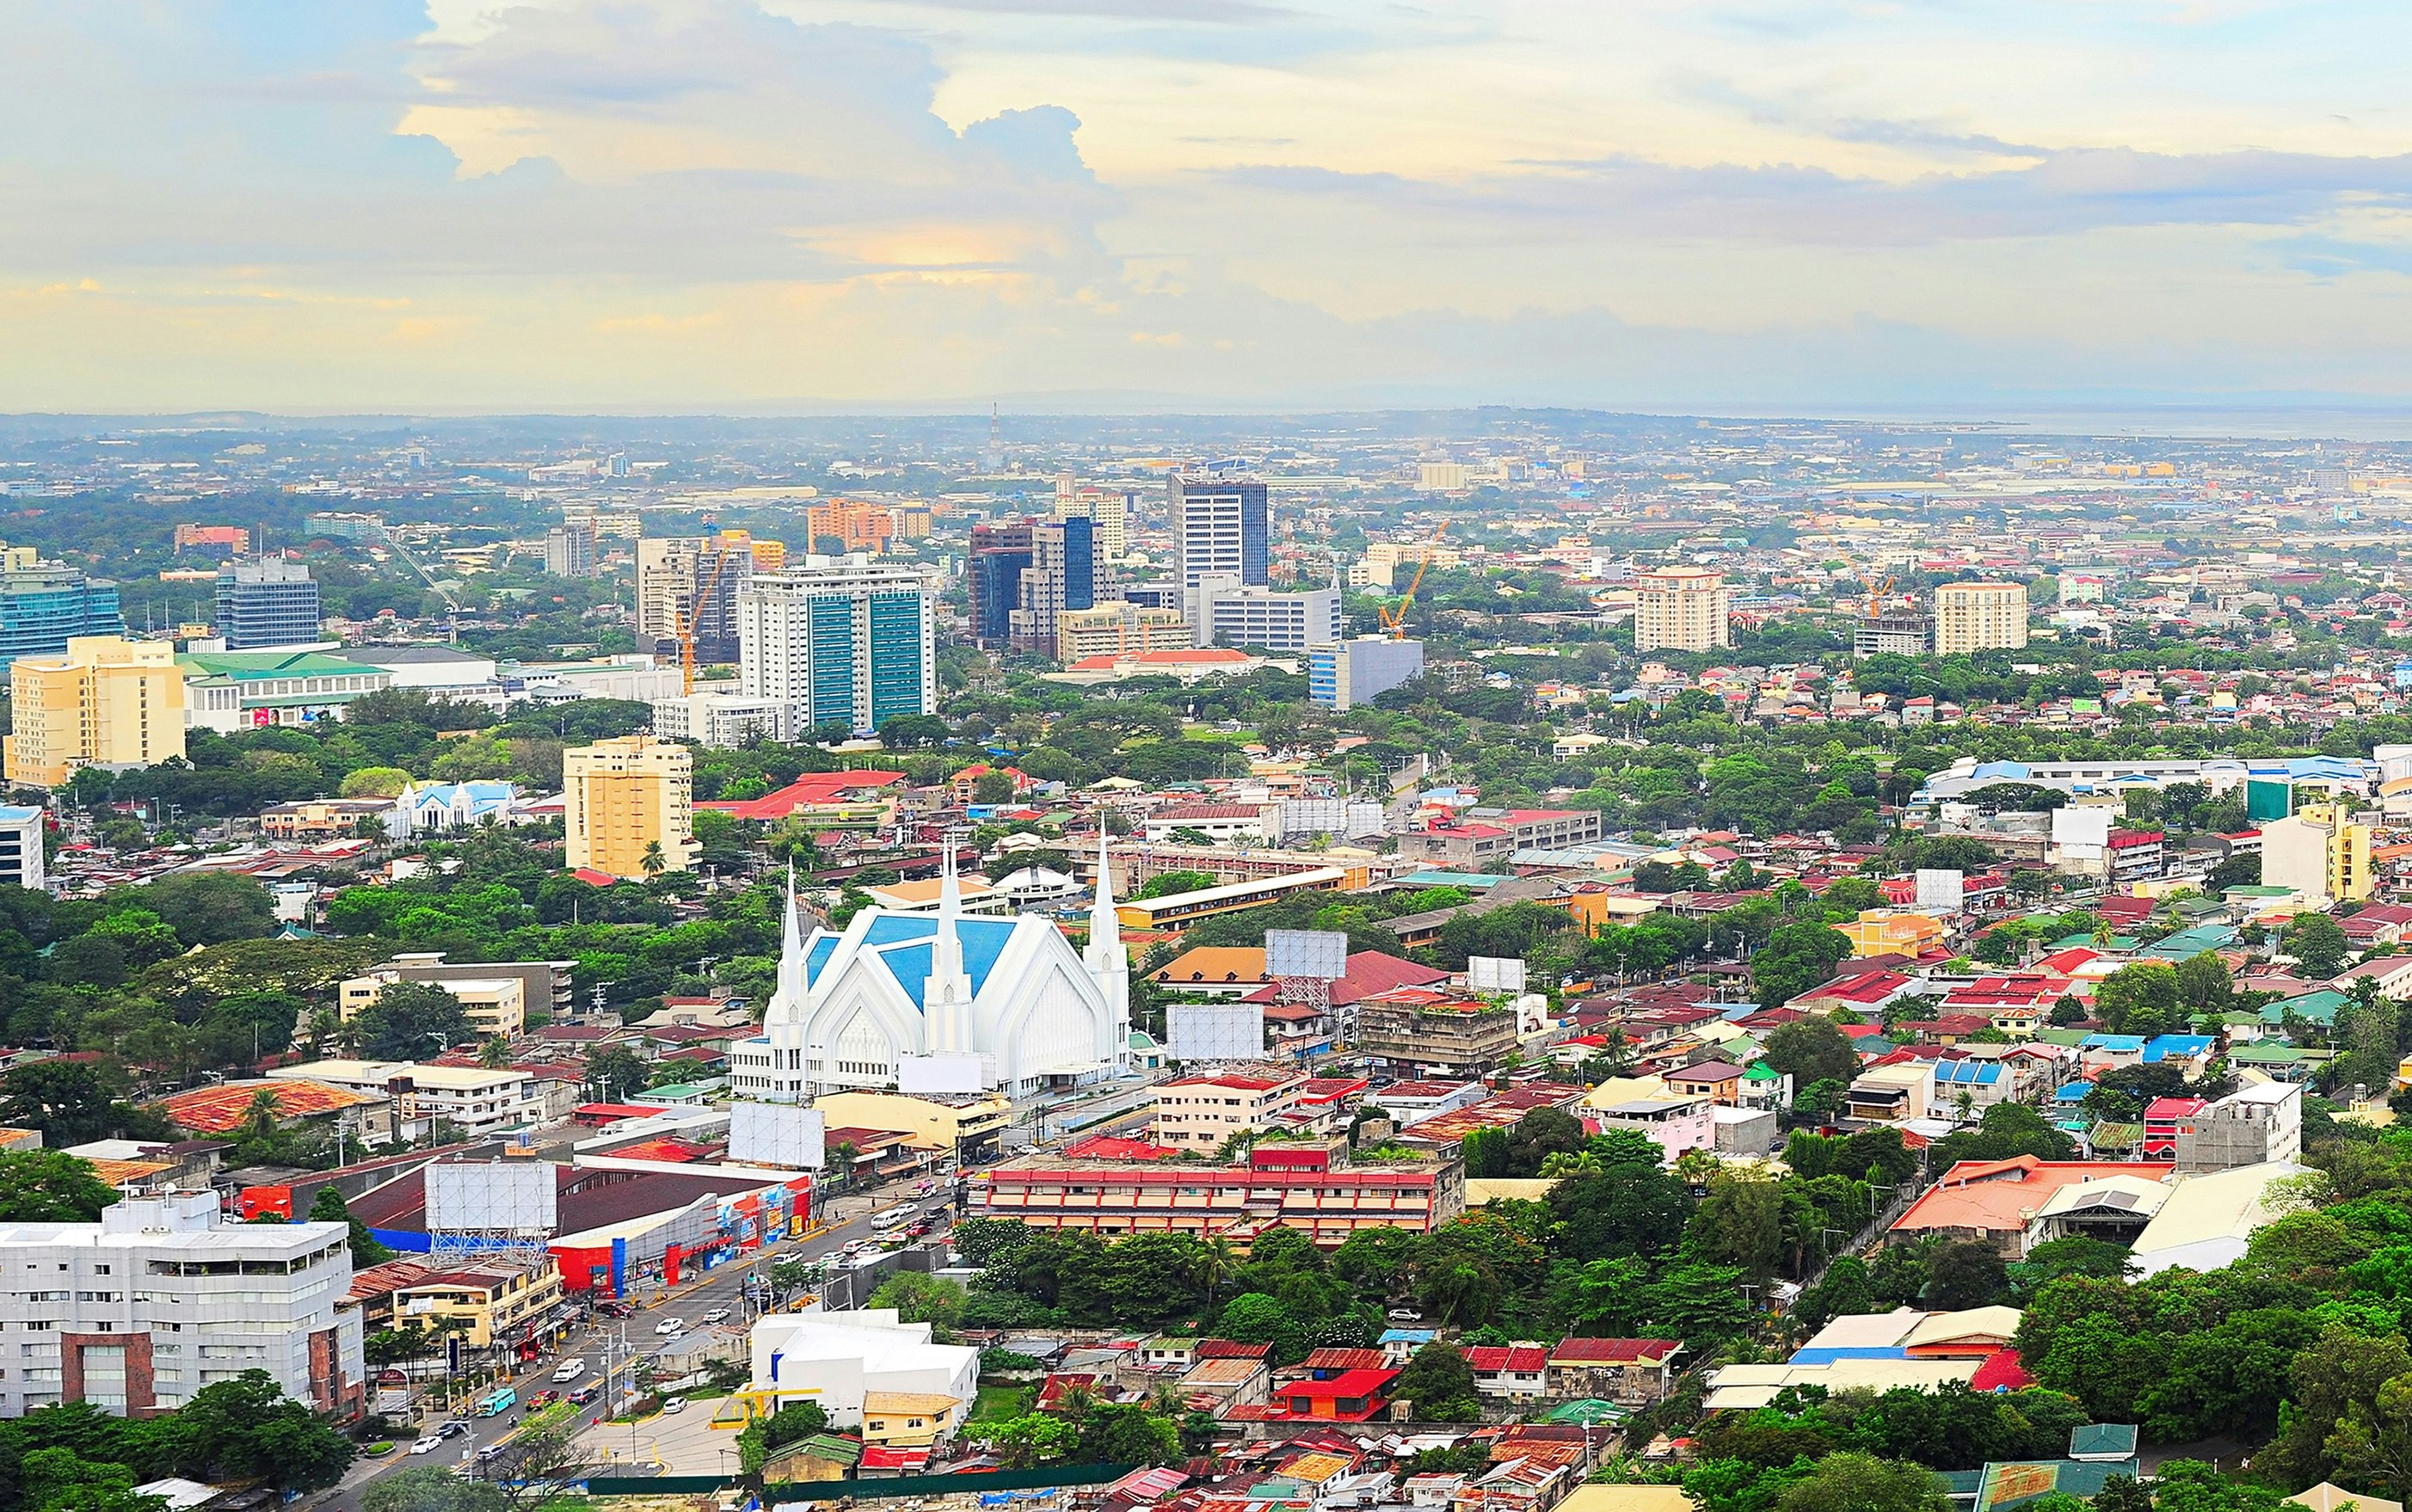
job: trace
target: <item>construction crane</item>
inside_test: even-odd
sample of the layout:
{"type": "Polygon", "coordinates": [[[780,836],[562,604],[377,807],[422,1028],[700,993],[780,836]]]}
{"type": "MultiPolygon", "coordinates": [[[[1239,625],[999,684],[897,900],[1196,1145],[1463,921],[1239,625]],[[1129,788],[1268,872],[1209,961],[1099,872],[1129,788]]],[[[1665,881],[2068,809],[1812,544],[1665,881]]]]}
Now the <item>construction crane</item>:
{"type": "Polygon", "coordinates": [[[1874,620],[1880,617],[1883,595],[1887,595],[1897,580],[1892,577],[1888,577],[1880,587],[1871,589],[1867,608],[1867,619],[1874,620]]]}
{"type": "MultiPolygon", "coordinates": [[[[684,692],[691,696],[695,689],[697,628],[703,607],[712,601],[733,550],[741,549],[716,536],[706,536],[706,547],[717,546],[710,570],[695,597],[683,613],[675,603],[669,608],[673,634],[680,647],[684,692]]],[[[707,528],[713,521],[707,517],[707,528]]]]}
{"type": "Polygon", "coordinates": [[[1449,521],[1444,518],[1427,542],[1406,592],[1395,609],[1387,606],[1377,607],[1377,620],[1394,640],[1405,639],[1405,621],[1422,580],[1432,562],[1438,543],[1448,528],[1449,521]]]}

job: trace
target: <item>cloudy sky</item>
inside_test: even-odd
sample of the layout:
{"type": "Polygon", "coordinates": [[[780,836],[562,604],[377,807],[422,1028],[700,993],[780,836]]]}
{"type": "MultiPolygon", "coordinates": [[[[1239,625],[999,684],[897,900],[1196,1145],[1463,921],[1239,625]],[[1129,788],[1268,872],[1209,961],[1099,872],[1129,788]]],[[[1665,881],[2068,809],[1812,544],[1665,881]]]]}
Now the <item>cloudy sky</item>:
{"type": "Polygon", "coordinates": [[[863,404],[1558,403],[1640,406],[2412,404],[2412,110],[2402,86],[2412,7],[2379,0],[587,0],[500,7],[475,0],[154,0],[101,7],[0,0],[13,42],[0,59],[0,409],[694,409],[863,404]]]}

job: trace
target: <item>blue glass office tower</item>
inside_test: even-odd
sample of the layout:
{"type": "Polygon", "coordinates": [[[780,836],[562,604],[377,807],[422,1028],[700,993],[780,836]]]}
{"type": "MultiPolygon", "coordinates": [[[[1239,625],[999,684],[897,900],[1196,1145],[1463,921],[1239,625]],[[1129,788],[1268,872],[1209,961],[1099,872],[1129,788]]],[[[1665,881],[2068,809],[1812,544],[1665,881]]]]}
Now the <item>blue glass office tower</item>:
{"type": "Polygon", "coordinates": [[[979,524],[973,527],[967,567],[971,626],[974,640],[982,645],[1004,645],[1011,633],[1011,615],[1021,602],[1021,580],[1035,560],[1031,522],[1018,521],[995,524],[979,524]]]}
{"type": "Polygon", "coordinates": [[[841,565],[802,567],[756,577],[739,593],[738,607],[740,691],[744,697],[779,699],[795,705],[809,725],[842,723],[851,730],[868,734],[897,714],[930,714],[935,708],[934,622],[928,580],[916,568],[890,565],[841,565]]]}
{"type": "Polygon", "coordinates": [[[70,637],[121,636],[125,633],[117,583],[67,569],[36,566],[0,573],[0,672],[4,672],[19,656],[63,653],[70,637]]]}

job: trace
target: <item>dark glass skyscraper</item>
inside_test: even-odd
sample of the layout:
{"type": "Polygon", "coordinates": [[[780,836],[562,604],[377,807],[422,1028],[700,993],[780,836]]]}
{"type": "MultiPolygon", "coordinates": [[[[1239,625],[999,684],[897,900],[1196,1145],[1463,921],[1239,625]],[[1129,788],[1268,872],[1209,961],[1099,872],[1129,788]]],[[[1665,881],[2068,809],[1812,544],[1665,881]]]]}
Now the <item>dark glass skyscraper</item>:
{"type": "Polygon", "coordinates": [[[312,644],[320,639],[320,590],[302,563],[272,556],[255,561],[230,563],[218,573],[215,594],[216,630],[229,651],[312,644]]]}

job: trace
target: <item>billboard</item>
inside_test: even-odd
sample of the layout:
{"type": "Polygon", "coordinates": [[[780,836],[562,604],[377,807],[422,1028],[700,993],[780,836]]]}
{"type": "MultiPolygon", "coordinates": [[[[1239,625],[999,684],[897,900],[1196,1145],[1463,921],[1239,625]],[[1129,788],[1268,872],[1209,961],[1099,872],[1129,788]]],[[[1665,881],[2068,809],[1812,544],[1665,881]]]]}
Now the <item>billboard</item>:
{"type": "Polygon", "coordinates": [[[1208,1062],[1260,1059],[1265,1052],[1262,1006],[1238,1003],[1211,1004],[1174,1004],[1167,1006],[1169,1054],[1174,1060],[1208,1062]]]}
{"type": "Polygon", "coordinates": [[[1478,992],[1522,993],[1526,986],[1526,962],[1519,958],[1468,957],[1466,976],[1469,989],[1478,992]]]}
{"type": "Polygon", "coordinates": [[[1963,873],[1956,869],[1921,869],[1915,873],[1915,904],[1920,908],[1935,908],[1956,911],[1962,908],[1964,900],[1963,873]]]}
{"type": "Polygon", "coordinates": [[[2072,859],[2098,859],[2107,843],[2113,813],[2110,809],[2092,805],[2081,807],[2072,805],[2054,810],[2052,815],[2052,842],[2072,859]]]}
{"type": "Polygon", "coordinates": [[[2267,780],[2256,778],[2245,782],[2246,817],[2251,824],[2290,817],[2294,807],[2292,785],[2287,779],[2267,780]]]}
{"type": "Polygon", "coordinates": [[[824,1164],[825,1116],[816,1108],[739,1100],[729,1106],[729,1156],[733,1161],[794,1169],[818,1168],[824,1164]]]}
{"type": "Polygon", "coordinates": [[[557,1226],[557,1167],[546,1161],[510,1160],[437,1162],[426,1167],[423,1175],[426,1224],[430,1233],[483,1230],[551,1234],[557,1226]]]}
{"type": "Polygon", "coordinates": [[[904,1056],[900,1059],[898,1091],[904,1094],[934,1095],[975,1094],[983,1090],[986,1081],[984,1059],[977,1054],[939,1054],[925,1056],[904,1056]]]}
{"type": "Polygon", "coordinates": [[[1336,980],[1346,975],[1347,936],[1342,932],[1272,929],[1265,933],[1267,976],[1336,980]]]}
{"type": "Polygon", "coordinates": [[[1334,799],[1287,800],[1280,806],[1280,829],[1284,837],[1316,834],[1337,834],[1345,832],[1349,806],[1345,800],[1334,799]]]}

